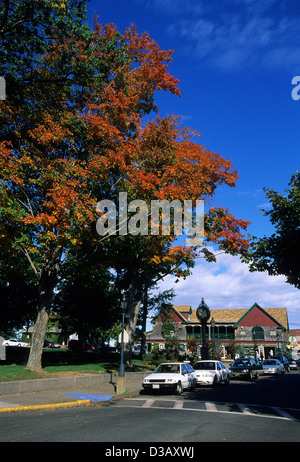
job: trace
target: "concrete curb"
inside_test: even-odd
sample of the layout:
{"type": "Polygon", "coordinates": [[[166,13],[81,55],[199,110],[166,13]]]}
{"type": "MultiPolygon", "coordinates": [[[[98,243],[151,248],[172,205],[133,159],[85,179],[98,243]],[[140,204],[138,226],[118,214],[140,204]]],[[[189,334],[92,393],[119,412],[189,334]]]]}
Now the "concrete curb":
{"type": "Polygon", "coordinates": [[[85,406],[91,404],[91,400],[77,400],[79,401],[48,404],[39,405],[23,406],[19,406],[0,408],[0,413],[11,412],[19,412],[29,410],[38,410],[60,408],[74,407],[85,406]]]}

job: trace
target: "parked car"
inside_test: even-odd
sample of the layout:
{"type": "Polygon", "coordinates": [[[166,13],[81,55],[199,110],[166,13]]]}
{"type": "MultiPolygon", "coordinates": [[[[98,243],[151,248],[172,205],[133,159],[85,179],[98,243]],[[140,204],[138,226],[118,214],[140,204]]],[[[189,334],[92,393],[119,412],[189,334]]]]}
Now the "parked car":
{"type": "Polygon", "coordinates": [[[28,347],[28,344],[25,342],[19,341],[16,339],[15,339],[11,338],[13,339],[4,340],[4,343],[3,341],[2,345],[7,346],[11,346],[24,347],[28,347]]]}
{"type": "Polygon", "coordinates": [[[134,355],[138,355],[141,354],[141,347],[139,346],[133,346],[132,350],[132,354],[134,355]]]}
{"type": "Polygon", "coordinates": [[[283,374],[285,373],[285,369],[283,364],[277,359],[265,359],[262,363],[264,374],[283,374]]]}
{"type": "Polygon", "coordinates": [[[274,355],[273,354],[272,359],[278,359],[284,366],[286,371],[288,372],[290,371],[290,367],[288,359],[285,355],[274,355]]]}
{"type": "Polygon", "coordinates": [[[47,340],[45,340],[43,346],[45,348],[60,348],[60,345],[58,344],[54,344],[54,342],[47,340]]]}
{"type": "Polygon", "coordinates": [[[286,355],[287,358],[289,362],[290,369],[293,369],[298,370],[298,369],[300,366],[300,359],[298,355],[286,355]]]}
{"type": "Polygon", "coordinates": [[[229,369],[231,378],[248,378],[251,380],[260,376],[258,375],[263,375],[263,369],[261,364],[250,357],[246,358],[240,358],[236,359],[229,369]]]}
{"type": "Polygon", "coordinates": [[[193,367],[196,373],[197,385],[208,385],[215,386],[219,383],[223,383],[228,384],[230,383],[230,372],[228,368],[226,368],[224,364],[219,361],[213,360],[205,361],[203,360],[196,363],[193,367]]]}
{"type": "Polygon", "coordinates": [[[157,390],[161,391],[165,390],[169,391],[174,392],[179,395],[182,391],[186,389],[190,389],[194,390],[196,385],[196,374],[194,369],[187,363],[173,362],[175,363],[162,363],[155,369],[153,373],[148,376],[144,378],[142,385],[145,391],[153,391],[157,390]]]}

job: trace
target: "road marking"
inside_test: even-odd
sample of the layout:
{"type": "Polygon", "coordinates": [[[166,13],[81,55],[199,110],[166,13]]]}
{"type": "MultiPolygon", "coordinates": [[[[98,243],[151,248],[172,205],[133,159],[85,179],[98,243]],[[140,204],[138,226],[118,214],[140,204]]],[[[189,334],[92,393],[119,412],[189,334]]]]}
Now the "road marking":
{"type": "Polygon", "coordinates": [[[212,412],[217,412],[217,409],[215,404],[211,402],[205,402],[206,410],[212,412]]]}
{"type": "Polygon", "coordinates": [[[238,403],[235,404],[239,407],[239,408],[243,414],[248,415],[254,415],[247,406],[247,405],[242,404],[238,403]]]}
{"type": "Polygon", "coordinates": [[[174,404],[173,409],[182,409],[183,407],[184,401],[175,401],[174,404]]]}
{"type": "Polygon", "coordinates": [[[18,407],[20,405],[16,404],[13,404],[5,402],[0,401],[0,408],[14,407],[18,407]]]}
{"type": "Polygon", "coordinates": [[[277,407],[271,407],[271,409],[272,409],[281,416],[285,419],[288,420],[298,421],[299,420],[293,417],[293,416],[282,409],[281,409],[277,407]]]}
{"type": "Polygon", "coordinates": [[[146,403],[143,403],[142,407],[147,408],[152,406],[155,400],[153,399],[149,399],[144,402],[146,403]]]}
{"type": "Polygon", "coordinates": [[[50,404],[36,405],[24,406],[18,405],[14,405],[14,407],[4,407],[0,408],[0,413],[7,412],[17,412],[29,410],[42,410],[46,409],[51,410],[57,408],[79,407],[85,405],[90,405],[90,401],[88,400],[80,400],[73,402],[69,402],[50,404]]]}
{"type": "MultiPolygon", "coordinates": [[[[255,409],[251,410],[251,407],[256,408],[262,407],[266,408],[266,406],[256,405],[248,405],[240,403],[231,403],[238,407],[239,411],[225,410],[219,408],[226,403],[217,403],[194,400],[188,401],[172,399],[165,399],[162,401],[169,401],[174,403],[173,407],[160,406],[159,403],[160,399],[131,398],[126,398],[120,402],[120,405],[128,407],[136,407],[151,408],[155,401],[155,408],[158,409],[180,410],[198,412],[215,412],[225,414],[243,415],[247,416],[286,420],[299,422],[300,420],[296,418],[281,408],[269,406],[268,408],[277,414],[277,415],[264,414],[255,412],[255,409]],[[192,403],[204,404],[205,409],[187,407],[183,407],[185,402],[192,403]],[[130,401],[144,401],[143,406],[131,405],[129,404],[130,401]],[[216,404],[220,405],[217,409],[216,404]]],[[[298,409],[294,409],[295,411],[299,411],[298,409]]]]}

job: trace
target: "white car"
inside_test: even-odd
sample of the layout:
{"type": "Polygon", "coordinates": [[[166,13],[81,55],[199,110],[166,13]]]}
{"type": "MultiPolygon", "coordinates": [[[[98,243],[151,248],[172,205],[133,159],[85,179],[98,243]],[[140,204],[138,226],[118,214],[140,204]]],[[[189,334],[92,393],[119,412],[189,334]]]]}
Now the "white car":
{"type": "Polygon", "coordinates": [[[4,343],[3,341],[2,345],[7,346],[11,346],[26,347],[29,345],[25,342],[19,341],[16,339],[7,339],[9,340],[4,340],[4,343]]]}
{"type": "Polygon", "coordinates": [[[196,373],[197,385],[206,385],[215,386],[219,383],[230,384],[230,372],[228,368],[226,368],[224,364],[219,361],[213,360],[203,360],[198,362],[193,366],[196,373]]]}
{"type": "Polygon", "coordinates": [[[284,374],[285,372],[285,368],[284,366],[279,360],[275,359],[265,359],[262,364],[264,374],[284,374]]]}
{"type": "Polygon", "coordinates": [[[184,389],[189,389],[194,390],[196,385],[196,375],[194,369],[187,363],[173,362],[175,363],[163,363],[158,366],[153,373],[148,376],[144,378],[142,385],[145,391],[153,391],[157,390],[161,391],[165,390],[174,392],[177,394],[181,394],[184,389]]]}

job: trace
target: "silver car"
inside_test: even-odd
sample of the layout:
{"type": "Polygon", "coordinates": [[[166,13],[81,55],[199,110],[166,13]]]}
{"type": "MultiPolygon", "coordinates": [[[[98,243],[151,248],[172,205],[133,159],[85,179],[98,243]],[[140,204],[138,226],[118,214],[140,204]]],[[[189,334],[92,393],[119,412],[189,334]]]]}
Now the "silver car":
{"type": "Polygon", "coordinates": [[[262,364],[264,374],[284,374],[285,372],[285,368],[284,366],[279,360],[275,359],[265,359],[262,364]]]}

